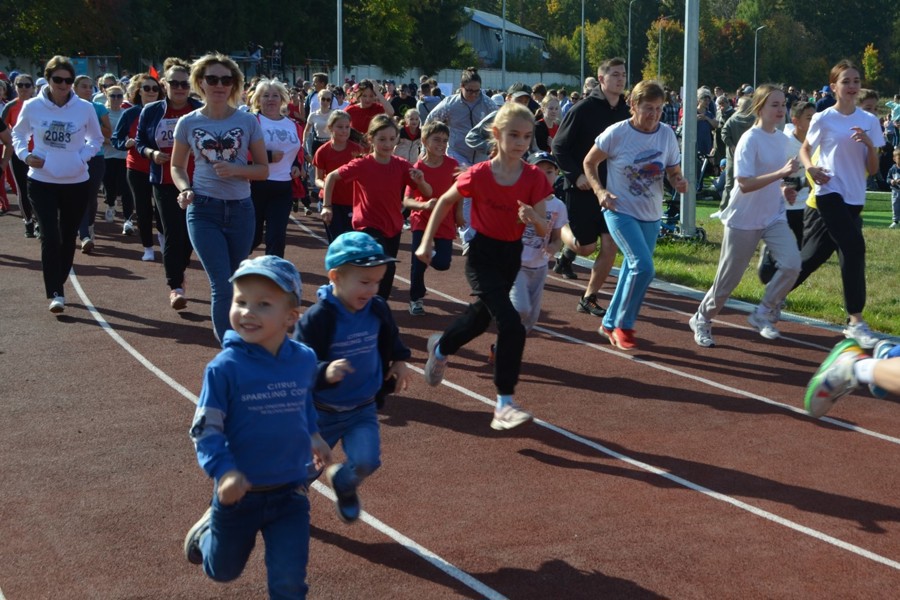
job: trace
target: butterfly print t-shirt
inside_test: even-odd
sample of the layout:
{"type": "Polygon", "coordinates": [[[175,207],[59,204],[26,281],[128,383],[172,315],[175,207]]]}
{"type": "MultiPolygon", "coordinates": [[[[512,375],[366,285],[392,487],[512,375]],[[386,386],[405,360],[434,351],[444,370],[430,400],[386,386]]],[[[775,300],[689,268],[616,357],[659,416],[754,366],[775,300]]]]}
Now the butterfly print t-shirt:
{"type": "Polygon", "coordinates": [[[175,127],[175,139],[178,143],[185,144],[190,148],[194,156],[195,166],[192,183],[193,190],[196,195],[207,196],[223,200],[235,200],[249,198],[251,194],[249,180],[239,177],[219,177],[212,166],[217,162],[228,162],[240,165],[248,165],[250,143],[263,139],[259,122],[254,115],[238,110],[225,119],[210,119],[197,110],[179,119],[175,127]]]}

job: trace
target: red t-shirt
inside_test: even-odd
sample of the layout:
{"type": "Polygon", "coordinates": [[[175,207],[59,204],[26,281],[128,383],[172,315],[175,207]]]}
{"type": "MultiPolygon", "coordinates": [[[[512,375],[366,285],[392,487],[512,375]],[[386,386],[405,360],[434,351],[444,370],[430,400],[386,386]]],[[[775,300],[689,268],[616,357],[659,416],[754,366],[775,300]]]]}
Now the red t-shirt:
{"type": "MultiPolygon", "coordinates": [[[[195,110],[189,103],[180,109],[175,109],[167,104],[167,109],[160,124],[168,120],[177,119],[195,110]]],[[[170,163],[162,164],[163,184],[175,185],[171,175],[170,163]]],[[[190,180],[193,180],[194,162],[193,152],[189,153],[189,159],[187,171],[190,180]]],[[[160,149],[164,152],[172,152],[172,148],[160,149]]],[[[174,130],[174,123],[171,128],[174,130]]]]}
{"type": "Polygon", "coordinates": [[[382,104],[375,102],[366,109],[364,109],[358,104],[353,104],[347,107],[346,112],[351,116],[351,127],[362,134],[366,134],[371,120],[377,115],[386,112],[382,104]]]}
{"type": "MultiPolygon", "coordinates": [[[[128,149],[128,153],[126,157],[126,168],[132,170],[147,174],[149,179],[150,167],[149,159],[139,154],[135,145],[128,149]]],[[[136,140],[137,131],[139,119],[135,117],[130,125],[128,137],[136,140]]],[[[168,164],[163,166],[163,171],[168,171],[168,164]]]]}
{"type": "MultiPolygon", "coordinates": [[[[24,103],[17,97],[4,107],[6,109],[5,122],[8,127],[12,128],[17,124],[18,118],[24,103]]],[[[28,146],[28,152],[32,151],[34,148],[34,141],[30,136],[28,146]]]]}
{"type": "MultiPolygon", "coordinates": [[[[451,188],[456,178],[456,171],[458,167],[458,161],[448,156],[444,156],[442,165],[435,167],[430,167],[420,160],[415,163],[414,167],[423,171],[425,179],[433,188],[432,198],[440,198],[445,192],[451,188]]],[[[435,239],[454,239],[456,235],[456,224],[454,211],[452,209],[440,224],[435,235],[435,239]]],[[[412,210],[410,214],[411,229],[415,231],[424,231],[433,211],[427,210],[412,210]]],[[[406,190],[406,196],[421,201],[428,200],[416,186],[409,186],[406,190]]]]}
{"type": "Polygon", "coordinates": [[[338,169],[342,180],[353,181],[353,208],[352,225],[355,230],[374,228],[389,238],[401,234],[403,222],[402,211],[402,195],[407,185],[414,185],[409,172],[412,166],[407,160],[392,155],[388,164],[379,163],[372,154],[356,159],[338,169]]]}
{"type": "MultiPolygon", "coordinates": [[[[313,159],[313,165],[322,170],[325,176],[356,158],[363,153],[362,147],[354,142],[348,141],[346,147],[340,151],[334,150],[332,142],[328,141],[321,146],[316,152],[313,159]]],[[[349,206],[353,204],[353,185],[351,181],[339,180],[334,187],[332,201],[333,205],[349,206]]],[[[324,189],[320,189],[319,194],[320,198],[324,200],[324,189]]]]}
{"type": "Polygon", "coordinates": [[[456,183],[457,189],[462,196],[472,198],[471,211],[471,223],[476,231],[493,239],[503,241],[515,241],[521,239],[525,226],[518,218],[518,201],[533,206],[552,195],[553,191],[546,175],[535,166],[523,163],[523,170],[515,184],[508,186],[499,185],[494,178],[491,168],[492,161],[484,161],[473,166],[459,176],[456,183]]]}

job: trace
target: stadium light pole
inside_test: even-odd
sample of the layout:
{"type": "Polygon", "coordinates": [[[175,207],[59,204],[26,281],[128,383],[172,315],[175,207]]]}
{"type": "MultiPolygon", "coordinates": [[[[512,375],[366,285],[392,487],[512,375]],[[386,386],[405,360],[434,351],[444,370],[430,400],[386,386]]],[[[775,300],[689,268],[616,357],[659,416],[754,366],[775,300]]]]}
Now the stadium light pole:
{"type": "Polygon", "coordinates": [[[584,87],[585,73],[585,0],[582,0],[581,5],[581,38],[580,61],[581,86],[584,87]]]}
{"type": "Polygon", "coordinates": [[[344,81],[342,76],[343,70],[342,32],[342,0],[337,0],[337,63],[336,68],[337,70],[335,79],[337,85],[343,86],[344,81]]]}
{"type": "Polygon", "coordinates": [[[626,82],[626,89],[630,90],[631,88],[630,82],[631,62],[631,39],[632,7],[637,0],[630,0],[628,10],[628,25],[627,48],[627,64],[626,69],[627,73],[626,82]]]}
{"type": "Polygon", "coordinates": [[[757,56],[758,42],[759,32],[768,26],[763,25],[755,29],[754,54],[753,82],[753,88],[755,89],[757,86],[757,56]]]}

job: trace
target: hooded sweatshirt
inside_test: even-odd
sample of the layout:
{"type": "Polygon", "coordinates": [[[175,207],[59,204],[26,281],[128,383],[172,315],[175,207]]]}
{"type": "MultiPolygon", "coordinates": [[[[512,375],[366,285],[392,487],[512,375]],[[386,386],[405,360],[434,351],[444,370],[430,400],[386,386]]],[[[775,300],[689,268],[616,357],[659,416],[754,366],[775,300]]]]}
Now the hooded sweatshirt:
{"type": "Polygon", "coordinates": [[[13,147],[18,158],[23,161],[30,153],[45,160],[42,168],[29,167],[28,177],[41,182],[59,184],[81,183],[88,180],[88,162],[101,148],[104,140],[94,106],[70,92],[70,97],[63,106],[57,106],[49,97],[49,86],[45,86],[38,95],[25,103],[13,131],[13,147]],[[34,148],[29,152],[29,141],[33,138],[34,148]]]}
{"type": "Polygon", "coordinates": [[[316,357],[312,350],[300,343],[286,338],[277,355],[273,355],[261,346],[244,342],[234,330],[225,333],[222,350],[206,367],[202,389],[190,432],[200,465],[209,476],[217,480],[230,470],[238,470],[254,485],[276,485],[307,481],[307,465],[312,459],[310,435],[318,432],[317,417],[311,394],[316,378],[316,357]]]}

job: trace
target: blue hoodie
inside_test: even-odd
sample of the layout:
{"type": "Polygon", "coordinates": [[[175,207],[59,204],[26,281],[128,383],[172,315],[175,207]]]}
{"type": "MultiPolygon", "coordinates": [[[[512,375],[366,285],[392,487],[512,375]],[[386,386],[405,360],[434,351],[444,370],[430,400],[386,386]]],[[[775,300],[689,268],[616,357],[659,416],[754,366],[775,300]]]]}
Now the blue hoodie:
{"type": "Polygon", "coordinates": [[[316,378],[316,355],[307,346],[286,338],[276,357],[259,345],[244,342],[236,332],[230,330],[225,333],[223,349],[206,367],[201,394],[190,432],[200,465],[209,476],[217,480],[227,472],[236,468],[254,485],[276,485],[307,481],[307,465],[312,459],[310,435],[318,432],[317,417],[311,394],[316,378]]]}

